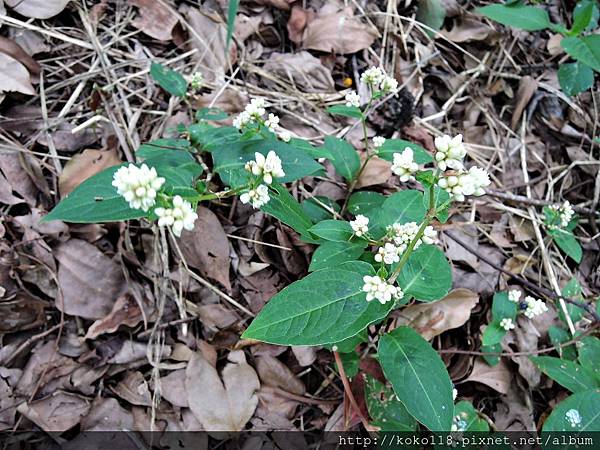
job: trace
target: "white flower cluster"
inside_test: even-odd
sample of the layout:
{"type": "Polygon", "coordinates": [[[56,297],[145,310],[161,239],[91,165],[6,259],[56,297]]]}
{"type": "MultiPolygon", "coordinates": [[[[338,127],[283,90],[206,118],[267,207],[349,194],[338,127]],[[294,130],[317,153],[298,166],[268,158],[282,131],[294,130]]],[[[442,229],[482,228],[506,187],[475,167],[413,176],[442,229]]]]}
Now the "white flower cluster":
{"type": "Polygon", "coordinates": [[[359,108],[360,106],[360,97],[358,93],[354,90],[350,90],[350,91],[346,93],[345,98],[346,104],[344,104],[348,107],[355,107],[359,108]]]}
{"type": "MultiPolygon", "coordinates": [[[[374,257],[375,261],[384,263],[390,265],[399,262],[401,255],[405,252],[409,245],[415,238],[419,229],[419,225],[415,222],[411,222],[404,224],[395,223],[387,227],[387,235],[386,237],[389,241],[379,248],[374,257]]],[[[416,250],[422,243],[431,244],[435,243],[437,237],[437,233],[432,226],[427,226],[423,232],[423,236],[416,241],[413,250],[416,250]]]]}
{"type": "Polygon", "coordinates": [[[522,294],[522,292],[518,290],[510,290],[508,293],[508,300],[515,303],[519,303],[520,302],[520,298],[522,294]]]}
{"type": "Polygon", "coordinates": [[[510,318],[504,318],[500,320],[499,326],[502,328],[507,331],[508,331],[515,328],[515,325],[512,319],[510,318]]]}
{"type": "Polygon", "coordinates": [[[375,148],[379,148],[383,146],[387,138],[379,136],[375,136],[372,140],[373,146],[375,148]]]}
{"type": "Polygon", "coordinates": [[[357,237],[361,237],[367,234],[368,230],[369,218],[363,215],[357,215],[354,220],[349,222],[352,229],[354,233],[357,237]]]}
{"type": "Polygon", "coordinates": [[[174,234],[178,237],[181,236],[182,229],[193,230],[195,221],[199,217],[192,207],[191,203],[185,200],[181,196],[177,195],[172,198],[172,204],[170,208],[159,207],[155,208],[154,212],[158,217],[158,226],[170,226],[174,234]]]}
{"type": "Polygon", "coordinates": [[[530,296],[526,296],[523,302],[525,307],[523,313],[527,318],[531,319],[548,311],[548,307],[542,300],[536,299],[530,296]]]}
{"type": "Polygon", "coordinates": [[[116,188],[119,195],[123,196],[131,208],[147,211],[155,204],[158,191],[166,180],[158,175],[155,168],[149,168],[145,163],[138,167],[133,164],[119,168],[114,174],[112,184],[116,188]]]}
{"type": "Polygon", "coordinates": [[[418,164],[414,160],[414,152],[410,147],[406,147],[402,153],[393,153],[393,163],[391,167],[391,170],[394,174],[398,175],[401,182],[406,182],[410,180],[410,179],[414,179],[413,175],[419,168],[418,164]]]}
{"type": "Polygon", "coordinates": [[[204,83],[204,78],[202,73],[198,71],[190,75],[188,79],[189,84],[192,90],[196,91],[197,90],[201,89],[204,83]]]}
{"type": "Polygon", "coordinates": [[[389,242],[384,244],[384,246],[380,247],[374,257],[375,261],[380,262],[390,265],[400,261],[400,247],[396,247],[393,243],[389,242]]]}
{"type": "MultiPolygon", "coordinates": [[[[249,125],[257,122],[262,123],[273,133],[280,129],[279,124],[280,120],[277,115],[270,113],[265,121],[264,117],[266,113],[266,105],[264,99],[258,98],[253,98],[250,102],[240,114],[233,119],[233,126],[241,130],[249,125]]],[[[289,142],[291,138],[291,133],[281,128],[279,136],[284,142],[289,142]]]]}
{"type": "Polygon", "coordinates": [[[561,205],[553,205],[549,206],[549,209],[556,212],[558,215],[560,222],[559,226],[555,225],[550,225],[550,229],[562,228],[566,228],[571,221],[574,215],[574,211],[572,207],[569,202],[570,201],[566,201],[561,205]]]}
{"type": "Polygon", "coordinates": [[[572,428],[574,428],[580,426],[582,419],[581,415],[579,411],[575,409],[569,409],[565,414],[565,418],[569,423],[572,428]]]}
{"type": "Polygon", "coordinates": [[[376,275],[372,276],[367,275],[363,277],[364,284],[363,291],[367,293],[366,298],[367,302],[376,299],[382,304],[384,304],[394,299],[401,299],[404,295],[403,291],[400,288],[388,283],[387,281],[376,275]]]}
{"type": "Polygon", "coordinates": [[[254,175],[262,177],[262,179],[266,184],[270,185],[274,178],[279,178],[285,176],[285,173],[282,168],[282,164],[280,159],[275,152],[271,150],[268,153],[266,157],[262,154],[258,152],[255,153],[255,159],[246,163],[245,169],[254,175]]]}
{"type": "Polygon", "coordinates": [[[435,160],[438,167],[442,172],[452,168],[454,172],[439,179],[438,186],[447,191],[454,200],[460,201],[464,201],[465,197],[471,195],[480,196],[485,194],[484,188],[490,185],[489,175],[486,170],[478,167],[471,167],[468,171],[464,169],[463,159],[466,155],[466,150],[462,141],[462,134],[454,137],[446,135],[435,138],[435,148],[436,146],[435,160]]]}
{"type": "Polygon", "coordinates": [[[361,81],[366,84],[372,87],[374,90],[381,91],[384,93],[390,93],[395,92],[398,88],[398,82],[393,77],[387,76],[382,68],[378,67],[372,67],[364,71],[361,75],[361,81]]]}
{"type": "Polygon", "coordinates": [[[249,203],[255,208],[257,209],[269,202],[270,198],[268,191],[268,186],[261,184],[256,189],[251,189],[247,192],[240,195],[240,201],[245,204],[249,203]]]}

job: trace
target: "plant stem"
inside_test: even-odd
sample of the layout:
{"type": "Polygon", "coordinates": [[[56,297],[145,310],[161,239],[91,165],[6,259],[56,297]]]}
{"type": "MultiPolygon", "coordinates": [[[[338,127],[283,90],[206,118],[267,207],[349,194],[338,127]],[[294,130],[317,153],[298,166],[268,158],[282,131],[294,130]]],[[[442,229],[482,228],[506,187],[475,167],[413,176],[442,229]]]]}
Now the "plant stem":
{"type": "Polygon", "coordinates": [[[359,418],[361,422],[367,431],[371,431],[372,428],[361,412],[359,407],[353,394],[340,357],[338,352],[335,351],[333,352],[336,364],[337,364],[341,380],[344,387],[345,395],[347,396],[352,408],[359,418]]]}

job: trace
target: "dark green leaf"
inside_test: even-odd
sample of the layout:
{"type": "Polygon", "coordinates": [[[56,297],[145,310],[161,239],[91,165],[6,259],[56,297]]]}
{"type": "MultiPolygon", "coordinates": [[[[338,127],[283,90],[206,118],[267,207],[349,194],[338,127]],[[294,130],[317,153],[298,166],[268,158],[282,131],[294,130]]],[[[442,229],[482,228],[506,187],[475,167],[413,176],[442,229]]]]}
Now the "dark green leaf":
{"type": "MultiPolygon", "coordinates": [[[[600,431],[600,391],[596,389],[571,395],[556,406],[550,415],[545,421],[542,430],[544,432],[567,432],[569,436],[577,438],[577,433],[588,432],[596,432],[600,431]],[[567,412],[572,410],[577,411],[581,418],[581,423],[573,426],[568,419],[567,412]]],[[[560,449],[575,448],[581,448],[581,446],[569,445],[571,446],[561,445],[560,449]]]]}
{"type": "Polygon", "coordinates": [[[166,91],[172,95],[182,97],[186,95],[188,83],[181,74],[158,63],[152,63],[151,65],[150,74],[155,81],[166,91]]]}
{"type": "Polygon", "coordinates": [[[569,33],[571,35],[578,36],[582,31],[586,30],[591,23],[593,19],[594,15],[594,10],[597,9],[597,0],[583,0],[578,3],[575,8],[573,14],[573,25],[569,33]]]}
{"type": "Polygon", "coordinates": [[[336,351],[339,353],[345,353],[354,352],[357,346],[363,342],[366,342],[368,339],[368,334],[366,328],[356,335],[339,342],[332,344],[326,344],[324,347],[332,351],[336,351]]]}
{"type": "Polygon", "coordinates": [[[482,347],[490,347],[495,345],[500,344],[507,332],[504,328],[500,327],[498,320],[492,320],[486,327],[482,335],[482,347]]]}
{"type": "Polygon", "coordinates": [[[386,386],[370,375],[366,374],[365,394],[365,399],[368,411],[372,421],[372,425],[379,427],[381,431],[403,431],[412,432],[416,431],[418,425],[415,419],[409,413],[404,405],[400,402],[392,389],[386,386]]]}
{"type": "Polygon", "coordinates": [[[418,249],[411,254],[407,262],[398,276],[398,284],[402,289],[406,296],[411,296],[418,300],[428,302],[438,300],[444,297],[449,291],[452,285],[452,277],[450,265],[443,252],[437,247],[433,245],[421,245],[418,249]]]}
{"type": "Polygon", "coordinates": [[[500,4],[495,4],[476,9],[478,12],[493,20],[506,26],[518,28],[528,31],[536,31],[545,29],[550,27],[551,23],[547,11],[541,8],[532,6],[516,5],[507,6],[500,4]]]}
{"type": "Polygon", "coordinates": [[[206,120],[217,121],[224,120],[228,118],[228,114],[222,110],[218,108],[214,107],[203,107],[196,112],[196,120],[206,120]]]}
{"type": "Polygon", "coordinates": [[[575,237],[572,232],[564,229],[555,229],[553,230],[549,230],[549,234],[552,236],[553,240],[561,250],[576,262],[579,263],[581,262],[582,254],[582,250],[581,246],[575,237]]]}
{"type": "Polygon", "coordinates": [[[545,356],[539,356],[530,358],[536,367],[552,379],[567,389],[574,393],[600,388],[600,382],[595,376],[593,372],[586,368],[574,362],[558,358],[545,356]]]}
{"type": "Polygon", "coordinates": [[[235,19],[238,11],[240,0],[229,0],[227,20],[226,50],[225,48],[226,55],[229,49],[234,30],[235,26],[235,19]]]}
{"type": "Polygon", "coordinates": [[[548,330],[548,334],[550,341],[553,345],[557,347],[557,351],[561,358],[573,361],[577,359],[577,354],[576,349],[574,345],[564,346],[560,345],[564,343],[569,341],[573,338],[568,331],[564,329],[555,326],[551,326],[548,330]]]}
{"type": "Polygon", "coordinates": [[[349,222],[341,220],[324,220],[315,225],[309,230],[312,234],[329,241],[342,242],[346,242],[350,240],[354,233],[349,223],[349,222]]]}
{"type": "Polygon", "coordinates": [[[578,61],[590,67],[600,73],[600,35],[588,35],[590,36],[578,37],[570,37],[564,38],[561,42],[561,46],[565,51],[568,54],[578,61]]]}
{"type": "Polygon", "coordinates": [[[377,239],[381,238],[386,232],[386,227],[395,223],[403,224],[409,222],[413,222],[421,223],[424,219],[426,212],[423,199],[423,194],[415,190],[404,190],[391,195],[385,200],[380,208],[372,210],[365,214],[370,218],[369,230],[372,236],[377,239]]]}
{"type": "Polygon", "coordinates": [[[591,88],[594,78],[594,73],[590,67],[580,62],[573,63],[567,63],[559,65],[558,76],[561,90],[570,96],[574,96],[591,88]]]}
{"type": "Polygon", "coordinates": [[[355,215],[363,215],[374,209],[376,209],[380,207],[386,199],[384,195],[376,192],[364,191],[359,191],[352,194],[348,202],[348,211],[355,215]]]}
{"type": "MultiPolygon", "coordinates": [[[[425,24],[436,31],[440,30],[445,18],[446,12],[441,0],[419,0],[416,19],[420,22],[425,24]]],[[[426,30],[428,35],[433,36],[434,34],[428,30],[426,30]]]]}
{"type": "Polygon", "coordinates": [[[357,173],[360,167],[360,159],[355,149],[345,140],[337,138],[328,135],[325,139],[325,147],[333,157],[331,161],[337,172],[344,177],[347,181],[351,181],[357,173]]]}
{"type": "Polygon", "coordinates": [[[499,322],[504,318],[510,318],[514,321],[516,318],[518,304],[509,300],[507,291],[502,291],[494,294],[492,305],[492,318],[499,322]]]}
{"type": "MultiPolygon", "coordinates": [[[[340,353],[340,358],[342,362],[346,376],[350,379],[354,378],[358,372],[360,361],[360,356],[354,351],[344,353],[340,353]]],[[[336,369],[339,373],[339,369],[336,363],[336,369]]]]}
{"type": "Polygon", "coordinates": [[[360,108],[355,107],[351,106],[349,107],[345,105],[335,105],[327,108],[327,112],[334,115],[339,115],[348,117],[362,119],[362,114],[360,108]]]}
{"type": "Polygon", "coordinates": [[[600,379],[600,339],[593,336],[586,336],[580,341],[579,352],[579,363],[595,375],[597,379],[600,379]]]}
{"type": "Polygon", "coordinates": [[[378,155],[379,157],[388,161],[393,161],[393,154],[403,152],[408,147],[412,149],[413,151],[414,160],[419,164],[427,164],[433,161],[433,159],[430,153],[422,147],[409,141],[398,139],[386,139],[383,145],[378,149],[378,155]]]}
{"type": "Polygon", "coordinates": [[[234,127],[214,127],[205,122],[201,122],[188,126],[188,131],[190,138],[191,144],[200,146],[203,151],[211,152],[237,142],[241,140],[241,135],[238,129],[234,127]]]}
{"type": "MultiPolygon", "coordinates": [[[[488,345],[490,346],[482,345],[480,350],[485,353],[502,353],[502,348],[500,344],[488,345]]],[[[500,361],[500,356],[494,355],[483,355],[484,359],[488,365],[493,366],[497,365],[500,361]]]]}
{"type": "Polygon", "coordinates": [[[459,401],[454,407],[454,415],[460,422],[460,431],[473,432],[489,432],[489,424],[482,418],[469,401],[459,401]]]}
{"type": "Polygon", "coordinates": [[[302,201],[302,207],[304,211],[311,219],[315,223],[319,222],[323,220],[330,219],[333,217],[331,210],[339,213],[341,208],[338,203],[324,196],[316,196],[302,201]]]}
{"type": "MultiPolygon", "coordinates": [[[[573,278],[562,288],[561,292],[562,296],[579,302],[583,302],[582,290],[577,278],[573,278]]],[[[566,309],[573,323],[575,323],[582,319],[584,315],[584,309],[568,302],[566,305],[566,309]]],[[[568,323],[561,307],[558,310],[558,316],[563,322],[568,323]]]]}
{"type": "Polygon", "coordinates": [[[310,234],[308,230],[312,227],[312,222],[305,212],[300,204],[291,195],[285,187],[277,183],[272,183],[270,191],[270,201],[260,209],[261,210],[293,228],[297,232],[302,236],[304,240],[310,242],[310,234]]]}
{"type": "Polygon", "coordinates": [[[314,271],[326,268],[338,266],[339,264],[358,259],[362,254],[366,245],[365,242],[349,243],[351,242],[327,242],[317,248],[312,257],[309,271],[314,271]]]}

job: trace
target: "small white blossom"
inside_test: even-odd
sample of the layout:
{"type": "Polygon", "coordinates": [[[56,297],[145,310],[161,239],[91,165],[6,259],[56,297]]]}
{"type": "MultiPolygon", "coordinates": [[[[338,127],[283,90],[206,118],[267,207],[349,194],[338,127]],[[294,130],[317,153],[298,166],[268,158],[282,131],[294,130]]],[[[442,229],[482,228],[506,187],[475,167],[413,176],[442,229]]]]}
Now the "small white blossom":
{"type": "Polygon", "coordinates": [[[520,302],[520,298],[522,294],[522,292],[518,290],[510,290],[508,293],[508,300],[515,303],[519,303],[520,302]]]}
{"type": "Polygon", "coordinates": [[[530,319],[531,319],[548,311],[548,307],[542,300],[536,299],[530,296],[526,296],[524,300],[524,304],[526,305],[526,309],[524,310],[523,314],[530,319]]]}
{"type": "Polygon", "coordinates": [[[414,155],[413,151],[410,147],[406,147],[402,153],[393,153],[393,163],[391,167],[391,171],[395,174],[398,175],[401,182],[406,182],[409,180],[414,178],[413,175],[419,168],[418,164],[414,160],[414,155]]]}
{"type": "Polygon", "coordinates": [[[233,121],[233,126],[239,129],[243,128],[250,123],[262,120],[262,118],[266,112],[265,107],[265,103],[264,99],[256,98],[246,105],[245,110],[240,113],[233,121]]]}
{"type": "Polygon", "coordinates": [[[367,293],[366,298],[367,302],[376,299],[382,304],[384,304],[394,299],[400,299],[405,295],[400,288],[388,283],[379,276],[367,276],[369,275],[363,277],[364,284],[363,287],[363,291],[367,293]]]}
{"type": "Polygon", "coordinates": [[[431,226],[427,226],[424,230],[423,235],[420,240],[424,243],[427,244],[435,244],[437,241],[437,233],[433,227],[431,226]]]}
{"type": "Polygon", "coordinates": [[[269,185],[271,184],[274,178],[280,178],[286,175],[284,171],[283,172],[281,161],[275,152],[271,150],[268,153],[266,157],[257,151],[255,154],[255,160],[247,162],[245,166],[246,170],[257,176],[262,176],[264,182],[269,185]]]}
{"type": "Polygon", "coordinates": [[[400,258],[399,248],[392,243],[388,242],[378,249],[378,253],[376,253],[374,257],[375,261],[379,262],[383,262],[389,265],[399,262],[400,258]]]}
{"type": "Polygon", "coordinates": [[[453,388],[452,393],[454,402],[456,400],[458,393],[457,389],[455,388],[453,388]]]}
{"type": "Polygon", "coordinates": [[[268,191],[268,186],[260,184],[256,189],[252,189],[240,195],[240,201],[245,204],[250,203],[253,207],[257,209],[269,202],[270,198],[268,191]]]}
{"type": "MultiPolygon", "coordinates": [[[[409,223],[401,224],[395,223],[392,225],[387,227],[388,234],[391,238],[396,246],[400,255],[405,252],[408,246],[415,238],[419,229],[419,225],[415,222],[407,222],[409,223]]],[[[435,243],[437,237],[437,233],[432,226],[427,226],[425,229],[422,237],[416,241],[413,249],[416,250],[422,243],[431,244],[435,243]]]]}
{"type": "Polygon", "coordinates": [[[352,90],[348,92],[347,92],[345,96],[346,106],[349,107],[355,107],[359,108],[360,106],[360,97],[359,95],[356,91],[352,90]]]}
{"type": "Polygon", "coordinates": [[[489,186],[491,183],[488,172],[484,169],[479,167],[474,166],[469,169],[468,175],[473,192],[466,195],[482,196],[486,193],[483,188],[489,186]]]}
{"type": "Polygon", "coordinates": [[[460,201],[464,201],[466,196],[472,195],[479,196],[485,194],[483,187],[488,186],[490,183],[488,172],[478,167],[473,167],[468,171],[461,171],[457,174],[443,177],[438,180],[438,186],[447,191],[454,200],[460,201]]]}
{"type": "Polygon", "coordinates": [[[375,136],[372,140],[373,146],[375,148],[379,148],[383,146],[387,138],[379,136],[375,136]]]}
{"type": "Polygon", "coordinates": [[[198,71],[190,75],[188,80],[190,86],[192,90],[197,90],[201,89],[204,83],[204,78],[202,73],[198,71]]]}
{"type": "Polygon", "coordinates": [[[512,319],[510,318],[504,318],[500,320],[499,326],[502,328],[507,331],[508,331],[515,328],[515,324],[514,324],[512,319]]]}
{"type": "Polygon", "coordinates": [[[560,226],[553,225],[548,228],[554,229],[559,228],[566,228],[571,221],[574,215],[574,211],[571,205],[570,205],[569,201],[565,201],[562,205],[553,205],[549,206],[550,209],[558,213],[560,222],[560,226]]]}
{"type": "Polygon", "coordinates": [[[119,195],[123,196],[131,208],[147,211],[155,204],[157,192],[165,182],[164,178],[158,176],[155,168],[149,168],[145,163],[138,167],[133,164],[119,168],[114,174],[112,184],[116,188],[119,195]]]}
{"type": "Polygon", "coordinates": [[[195,221],[198,217],[197,213],[193,210],[191,203],[185,200],[181,196],[177,195],[172,198],[172,206],[168,208],[161,207],[155,208],[154,212],[158,217],[158,226],[170,226],[174,234],[178,237],[181,236],[182,229],[193,230],[195,221]]]}
{"type": "Polygon", "coordinates": [[[573,428],[577,427],[581,424],[582,420],[582,419],[581,415],[579,411],[575,409],[570,409],[565,413],[565,417],[566,419],[573,428]]]}
{"type": "Polygon", "coordinates": [[[272,113],[270,113],[267,120],[265,121],[265,125],[271,132],[275,133],[276,130],[278,126],[280,120],[279,117],[272,113]]]}
{"type": "Polygon", "coordinates": [[[361,237],[365,235],[368,231],[369,218],[363,215],[357,215],[353,221],[350,221],[350,225],[356,236],[361,237]]]}
{"type": "Polygon", "coordinates": [[[390,93],[395,92],[398,88],[398,81],[392,77],[388,76],[385,76],[381,82],[380,86],[380,90],[384,92],[385,93],[390,93]]]}
{"type": "Polygon", "coordinates": [[[283,141],[286,142],[290,142],[292,136],[290,132],[286,130],[282,130],[279,134],[279,138],[283,141]]]}
{"type": "Polygon", "coordinates": [[[381,68],[377,67],[372,67],[364,71],[361,75],[361,81],[366,84],[373,86],[377,86],[384,80],[385,74],[381,68]]]}
{"type": "Polygon", "coordinates": [[[444,171],[449,168],[458,170],[463,168],[463,160],[466,155],[466,150],[462,141],[462,135],[460,134],[452,138],[451,136],[445,135],[435,138],[435,146],[437,151],[435,155],[435,159],[440,170],[444,171]]]}

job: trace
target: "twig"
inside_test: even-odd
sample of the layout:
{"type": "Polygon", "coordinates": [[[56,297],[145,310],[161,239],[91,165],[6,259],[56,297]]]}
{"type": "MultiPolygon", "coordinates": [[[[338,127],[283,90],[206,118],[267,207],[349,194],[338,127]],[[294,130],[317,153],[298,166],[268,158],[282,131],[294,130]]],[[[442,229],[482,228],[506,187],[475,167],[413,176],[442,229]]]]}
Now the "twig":
{"type": "Polygon", "coordinates": [[[345,395],[347,396],[354,411],[359,417],[361,422],[366,430],[369,431],[373,430],[373,429],[363,415],[359,407],[353,394],[341,360],[339,353],[334,351],[333,353],[335,358],[336,363],[338,367],[341,380],[344,387],[345,395]]]}
{"type": "MultiPolygon", "coordinates": [[[[486,194],[493,197],[502,199],[511,202],[531,205],[540,206],[548,206],[556,204],[556,202],[553,202],[544,200],[528,198],[529,197],[514,194],[507,192],[502,192],[491,189],[487,189],[486,194]]],[[[595,215],[600,217],[600,211],[596,211],[588,208],[572,205],[573,210],[579,213],[587,215],[595,215]]]]}

